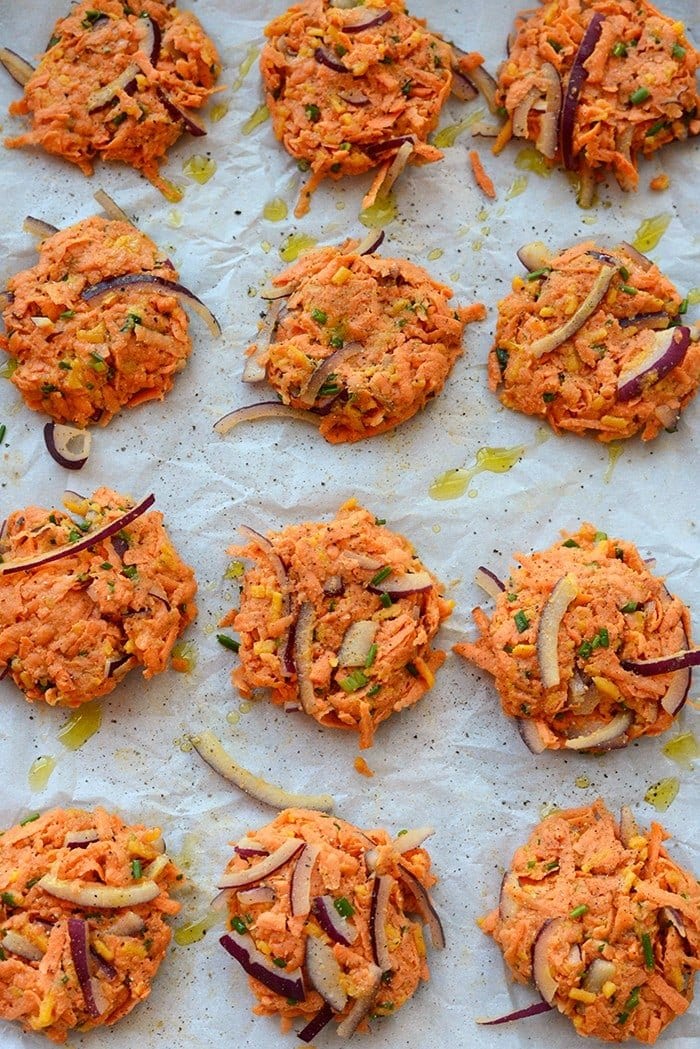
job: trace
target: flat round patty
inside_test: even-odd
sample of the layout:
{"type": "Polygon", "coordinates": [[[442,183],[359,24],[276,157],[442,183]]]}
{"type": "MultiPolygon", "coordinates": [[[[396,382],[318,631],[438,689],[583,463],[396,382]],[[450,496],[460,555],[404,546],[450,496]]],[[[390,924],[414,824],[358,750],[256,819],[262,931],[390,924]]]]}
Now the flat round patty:
{"type": "Polygon", "coordinates": [[[626,244],[605,248],[586,240],[554,256],[546,252],[541,266],[513,279],[513,291],[498,304],[498,322],[488,364],[489,384],[508,408],[545,419],[555,431],[592,436],[603,442],[639,435],[648,441],[664,430],[675,430],[681,413],[695,395],[700,381],[700,330],[684,322],[679,292],[657,267],[626,244]]]}
{"type": "Polygon", "coordinates": [[[479,607],[473,613],[481,636],[476,643],[461,642],[454,651],[492,674],[505,714],[518,718],[533,749],[591,749],[624,746],[628,741],[644,735],[655,735],[669,728],[685,697],[684,688],[690,680],[688,669],[645,675],[634,664],[688,649],[690,636],[690,615],[680,598],[672,596],[631,542],[610,537],[585,523],[577,533],[562,533],[562,540],[545,551],[515,555],[519,565],[508,576],[490,617],[479,607]]]}
{"type": "Polygon", "coordinates": [[[83,0],[55,25],[46,50],[24,90],[24,97],[10,106],[10,113],[29,117],[32,130],[4,141],[11,148],[37,145],[77,165],[85,175],[91,175],[95,158],[126,163],[134,168],[171,197],[175,188],[159,175],[159,166],[169,148],[192,123],[189,114],[205,104],[214,89],[220,68],[216,49],[194,15],[159,0],[140,0],[134,7],[120,0],[83,0]]]}
{"type": "Polygon", "coordinates": [[[386,432],[413,416],[440,392],[461,349],[465,323],[485,316],[482,305],[454,309],[450,304],[452,290],[429,276],[424,270],[405,260],[357,254],[349,244],[341,248],[326,248],[306,253],[299,262],[275,278],[272,283],[291,291],[279,310],[264,358],[266,378],[286,403],[318,414],[320,433],[331,443],[354,441],[386,432]]]}
{"type": "Polygon", "coordinates": [[[125,824],[120,817],[102,810],[59,809],[33,815],[0,835],[0,1018],[20,1024],[26,1032],[43,1034],[56,1043],[65,1042],[70,1032],[114,1024],[147,996],[170,941],[170,930],[165,919],[180,909],[169,893],[180,876],[175,864],[166,856],[159,828],[125,824]]]}
{"type": "Polygon", "coordinates": [[[88,499],[75,498],[71,505],[78,519],[61,510],[31,507],[11,513],[0,541],[0,552],[5,570],[0,573],[0,668],[9,674],[28,700],[73,708],[112,691],[132,668],[141,665],[146,679],[164,670],[175,642],[196,615],[194,573],[175,552],[158,511],[145,513],[116,533],[72,554],[70,547],[109,525],[135,506],[131,499],[101,487],[88,499]],[[43,565],[16,571],[6,571],[13,561],[56,552],[63,547],[66,555],[43,565]]]}
{"type": "Polygon", "coordinates": [[[252,561],[244,574],[239,610],[232,610],[222,622],[240,633],[240,666],[233,674],[234,684],[245,697],[257,689],[269,689],[273,703],[303,710],[323,725],[358,731],[361,746],[370,746],[377,726],[393,713],[414,704],[433,685],[434,673],[444,660],[445,653],[430,647],[441,622],[451,613],[452,604],[440,596],[440,586],[416,556],[410,543],[351,500],[329,522],[308,522],[262,536],[245,529],[248,545],[232,547],[229,552],[252,561]]]}
{"type": "Polygon", "coordinates": [[[152,241],[128,222],[92,217],[60,231],[40,242],[38,264],[11,277],[7,284],[9,299],[3,313],[6,333],[0,337],[0,347],[11,356],[11,379],[31,409],[49,414],[54,420],[84,427],[96,422],[103,426],[124,407],[134,407],[149,400],[162,399],[172,387],[175,375],[184,367],[191,350],[187,316],[165,282],[176,282],[178,274],[152,241]],[[134,275],[144,276],[144,283],[115,285],[102,294],[91,295],[91,290],[120,276],[127,280],[134,275]]]}
{"type": "Polygon", "coordinates": [[[220,941],[250,975],[250,987],[257,999],[256,1014],[280,1016],[286,1031],[295,1020],[309,1022],[317,1033],[326,1024],[337,1023],[340,1037],[348,1037],[358,1026],[366,1030],[365,1017],[390,1017],[410,999],[429,974],[421,921],[428,888],[436,882],[429,856],[408,831],[393,839],[382,829],[363,831],[343,820],[303,809],[286,809],[272,823],[250,832],[237,843],[221,883],[227,887],[229,930],[220,941]]]}
{"type": "MultiPolygon", "coordinates": [[[[482,929],[496,939],[512,977],[520,983],[533,982],[546,1002],[570,1019],[577,1034],[615,1043],[633,1039],[652,1045],[664,1028],[687,1009],[692,997],[695,972],[700,966],[700,889],[696,878],[669,857],[662,843],[668,834],[655,822],[648,832],[638,828],[629,809],[624,808],[618,823],[600,800],[587,807],[555,811],[534,829],[527,843],[517,850],[503,880],[498,908],[480,922],[482,929]]],[[[556,1022],[552,1020],[552,1037],[556,1037],[556,1022]]]]}

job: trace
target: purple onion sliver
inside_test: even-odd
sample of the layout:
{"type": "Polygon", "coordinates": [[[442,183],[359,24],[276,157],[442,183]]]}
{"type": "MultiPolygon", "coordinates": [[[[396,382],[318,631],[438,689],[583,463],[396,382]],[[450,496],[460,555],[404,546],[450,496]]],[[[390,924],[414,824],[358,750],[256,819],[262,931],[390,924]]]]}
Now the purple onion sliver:
{"type": "Polygon", "coordinates": [[[0,62],[14,81],[21,86],[24,87],[35,72],[35,67],[15,52],[7,48],[0,48],[0,62]]]}
{"type": "Polygon", "coordinates": [[[90,301],[95,298],[114,291],[122,291],[128,287],[134,286],[153,287],[161,291],[165,294],[170,294],[188,303],[198,314],[207,325],[212,334],[218,335],[222,332],[219,323],[205,304],[189,289],[177,282],[166,279],[157,275],[145,273],[129,273],[118,276],[112,277],[84,289],[81,294],[84,301],[90,301]]]}
{"type": "Polygon", "coordinates": [[[275,971],[270,968],[266,958],[254,947],[250,937],[231,932],[223,935],[219,941],[226,951],[238,961],[246,972],[276,994],[299,1001],[306,1000],[301,971],[297,969],[294,976],[284,975],[280,969],[275,971]]]}
{"type": "Polygon", "coordinates": [[[71,955],[84,998],[87,1010],[94,1019],[102,1014],[95,1000],[91,976],[89,968],[88,951],[88,931],[86,922],[77,918],[68,918],[68,930],[71,955]]]}
{"type": "Polygon", "coordinates": [[[257,857],[270,855],[267,851],[263,849],[248,848],[235,846],[234,851],[239,856],[244,859],[257,857]]]}
{"type": "Polygon", "coordinates": [[[645,358],[631,369],[621,373],[618,379],[617,397],[621,401],[626,402],[643,393],[646,385],[658,382],[685,359],[691,340],[691,329],[682,325],[654,334],[655,344],[645,358]]]}
{"type": "Polygon", "coordinates": [[[564,167],[569,170],[574,170],[573,143],[573,135],[575,119],[580,94],[587,75],[584,64],[594,51],[602,31],[604,16],[596,11],[592,16],[580,44],[571,69],[563,101],[559,130],[559,141],[564,167]]]}
{"type": "Polygon", "coordinates": [[[326,47],[318,46],[314,52],[314,57],[318,63],[322,64],[334,71],[341,73],[347,73],[351,71],[326,47]]]}
{"type": "Polygon", "coordinates": [[[397,137],[391,138],[375,143],[359,144],[359,147],[369,156],[374,156],[385,152],[397,150],[404,144],[408,142],[415,144],[415,137],[412,135],[405,135],[397,137]]]}
{"type": "Polygon", "coordinates": [[[199,137],[206,136],[207,132],[206,129],[184,110],[179,107],[173,102],[162,88],[158,86],[157,91],[159,97],[169,115],[177,122],[182,122],[186,130],[194,137],[199,137]]]}
{"type": "Polygon", "coordinates": [[[346,23],[342,28],[345,33],[352,34],[360,32],[370,28],[374,28],[385,23],[391,18],[392,14],[390,10],[385,10],[378,12],[369,8],[358,21],[346,23]]]}
{"type": "Polygon", "coordinates": [[[110,980],[115,979],[117,975],[117,971],[115,967],[100,955],[91,946],[90,950],[90,954],[100,969],[110,980]]]}
{"type": "Polygon", "coordinates": [[[618,322],[621,328],[625,328],[633,326],[663,330],[668,328],[671,319],[668,313],[664,311],[657,312],[648,312],[642,313],[629,317],[618,318],[618,322]]]}
{"type": "Polygon", "coordinates": [[[700,647],[666,656],[643,660],[635,660],[625,659],[620,661],[621,668],[643,676],[653,676],[677,671],[700,665],[700,647]]]}
{"type": "Polygon", "coordinates": [[[321,1009],[303,1029],[297,1033],[297,1037],[303,1042],[308,1043],[312,1041],[320,1031],[324,1029],[334,1016],[331,1006],[325,1002],[321,1009]]]}
{"type": "Polygon", "coordinates": [[[515,1011],[493,1019],[477,1019],[475,1022],[481,1025],[496,1025],[527,1018],[553,1010],[552,1006],[543,1000],[528,1007],[521,1009],[515,1011]]]}
{"type": "Polygon", "coordinates": [[[348,933],[350,928],[348,924],[336,911],[331,896],[321,896],[315,898],[313,902],[313,912],[320,926],[333,941],[349,947],[352,941],[348,933]]]}

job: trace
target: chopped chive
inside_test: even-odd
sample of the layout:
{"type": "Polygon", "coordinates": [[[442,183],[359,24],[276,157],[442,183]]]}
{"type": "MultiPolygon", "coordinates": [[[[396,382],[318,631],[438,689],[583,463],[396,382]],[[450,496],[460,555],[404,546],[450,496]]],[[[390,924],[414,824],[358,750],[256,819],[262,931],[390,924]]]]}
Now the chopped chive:
{"type": "Polygon", "coordinates": [[[24,826],[30,823],[35,821],[39,818],[40,814],[39,812],[34,812],[26,817],[20,821],[20,826],[24,826]]]}
{"type": "Polygon", "coordinates": [[[654,970],[654,958],[653,949],[649,933],[644,932],[641,936],[641,941],[644,955],[645,967],[650,970],[654,970]]]}
{"type": "Polygon", "coordinates": [[[367,692],[367,697],[374,697],[380,692],[382,687],[380,683],[376,683],[370,687],[367,692]]]}
{"type": "Polygon", "coordinates": [[[686,49],[675,43],[671,51],[672,57],[681,60],[685,57],[686,53],[686,49]]]}
{"type": "Polygon", "coordinates": [[[529,282],[539,279],[542,276],[551,273],[551,268],[546,267],[528,272],[525,279],[529,282]]]}
{"type": "Polygon", "coordinates": [[[644,86],[634,91],[629,97],[629,102],[634,105],[641,104],[650,98],[651,94],[650,90],[644,86]]]}
{"type": "Polygon", "coordinates": [[[608,539],[607,533],[600,531],[596,531],[593,541],[597,543],[608,539]]]}
{"type": "Polygon", "coordinates": [[[401,93],[405,96],[403,97],[408,97],[410,94],[413,82],[410,78],[401,86],[401,93]]]}
{"type": "Polygon", "coordinates": [[[75,315],[75,310],[69,309],[60,314],[60,319],[72,319],[75,315]]]}
{"type": "Polygon", "coordinates": [[[311,317],[317,324],[321,325],[325,325],[327,322],[327,315],[326,311],[319,309],[315,308],[311,310],[311,317]]]}
{"type": "Polygon", "coordinates": [[[630,285],[624,283],[620,285],[620,290],[625,293],[629,295],[636,296],[639,290],[630,285]]]}
{"type": "Polygon", "coordinates": [[[12,893],[4,891],[5,892],[0,893],[0,902],[6,906],[15,908],[17,905],[15,898],[12,893]]]}
{"type": "MultiPolygon", "coordinates": [[[[386,519],[382,518],[375,517],[375,525],[382,526],[386,524],[386,519]]],[[[686,309],[687,307],[687,299],[686,301],[686,309]]]]}
{"type": "Polygon", "coordinates": [[[630,273],[629,269],[624,266],[620,266],[618,271],[623,281],[627,281],[629,279],[630,273]]]}
{"type": "Polygon", "coordinates": [[[286,968],[287,963],[285,959],[277,957],[272,957],[272,961],[275,966],[279,968],[286,968]]]}
{"type": "Polygon", "coordinates": [[[612,49],[612,54],[616,57],[626,57],[628,52],[627,47],[625,43],[621,41],[617,41],[614,45],[612,49]]]}
{"type": "Polygon", "coordinates": [[[130,579],[135,579],[138,574],[138,570],[136,565],[127,565],[122,570],[122,574],[130,579]]]}
{"type": "Polygon", "coordinates": [[[348,899],[345,897],[341,897],[334,900],[334,906],[339,915],[345,918],[351,917],[355,914],[355,909],[348,899]]]}
{"type": "Polygon", "coordinates": [[[356,691],[366,685],[369,680],[362,670],[355,670],[345,678],[338,683],[345,692],[350,693],[356,691]]]}
{"type": "Polygon", "coordinates": [[[81,22],[81,26],[86,29],[90,29],[103,16],[103,12],[92,9],[86,11],[84,16],[81,22]]]}
{"type": "Polygon", "coordinates": [[[666,125],[666,120],[659,120],[654,123],[645,133],[645,137],[652,137],[662,130],[666,125]]]}
{"type": "Polygon", "coordinates": [[[374,575],[370,581],[370,586],[377,586],[391,574],[392,570],[391,566],[385,565],[374,575]]]}
{"type": "Polygon", "coordinates": [[[683,315],[687,313],[689,302],[688,298],[686,297],[680,303],[677,311],[679,315],[683,315]]]}
{"type": "Polygon", "coordinates": [[[548,404],[553,402],[557,398],[557,393],[549,391],[542,394],[542,398],[543,402],[548,404]]]}
{"type": "Polygon", "coordinates": [[[527,616],[523,610],[518,610],[514,615],[514,620],[519,633],[521,633],[528,629],[530,622],[527,616]]]}
{"type": "Polygon", "coordinates": [[[547,42],[552,48],[556,53],[560,53],[562,50],[562,44],[552,38],[547,38],[547,42]]]}
{"type": "Polygon", "coordinates": [[[47,47],[47,51],[53,47],[60,42],[61,37],[53,34],[48,42],[47,47]]]}
{"type": "Polygon", "coordinates": [[[380,601],[381,605],[385,608],[389,608],[393,604],[391,596],[385,592],[380,595],[380,601]]]}
{"type": "Polygon", "coordinates": [[[332,334],[329,340],[329,345],[335,349],[341,349],[344,345],[344,341],[343,337],[339,334],[332,334]]]}
{"type": "Polygon", "coordinates": [[[321,112],[319,107],[314,104],[309,104],[304,107],[306,115],[310,122],[315,123],[321,119],[321,112]]]}
{"type": "Polygon", "coordinates": [[[113,566],[108,562],[103,562],[100,566],[100,568],[104,570],[108,570],[112,569],[113,566]]]}
{"type": "Polygon", "coordinates": [[[245,923],[242,918],[238,916],[231,917],[230,923],[231,927],[241,934],[247,933],[247,928],[245,923]]]}
{"type": "Polygon", "coordinates": [[[5,438],[6,434],[6,425],[4,424],[0,424],[0,444],[2,444],[5,438]]]}
{"type": "Polygon", "coordinates": [[[549,862],[544,865],[545,870],[550,871],[556,869],[558,869],[559,865],[559,860],[554,860],[549,862]]]}
{"type": "Polygon", "coordinates": [[[618,1016],[618,1023],[625,1023],[631,1012],[639,1003],[640,986],[632,989],[629,997],[626,1002],[623,1011],[618,1016]]]}
{"type": "Polygon", "coordinates": [[[506,370],[509,360],[509,352],[506,348],[497,347],[495,351],[495,355],[502,372],[506,370]]]}
{"type": "Polygon", "coordinates": [[[224,647],[234,652],[238,652],[240,647],[240,642],[224,634],[217,634],[216,637],[217,641],[224,647]]]}
{"type": "Polygon", "coordinates": [[[41,386],[41,392],[44,394],[50,394],[58,391],[58,387],[51,383],[43,383],[41,386]]]}
{"type": "Polygon", "coordinates": [[[378,650],[378,647],[376,643],[372,643],[368,651],[364,664],[365,669],[369,669],[375,662],[378,650]]]}
{"type": "Polygon", "coordinates": [[[82,538],[82,533],[77,529],[74,528],[69,531],[68,538],[69,542],[74,542],[82,538]]]}
{"type": "Polygon", "coordinates": [[[136,880],[141,879],[142,875],[142,864],[140,859],[135,859],[131,861],[131,870],[132,878],[136,880]]]}
{"type": "Polygon", "coordinates": [[[589,909],[589,906],[585,904],[582,904],[572,909],[569,913],[569,918],[576,918],[581,917],[587,913],[589,909]]]}
{"type": "Polygon", "coordinates": [[[561,544],[567,548],[579,548],[579,544],[572,539],[568,539],[561,544]]]}

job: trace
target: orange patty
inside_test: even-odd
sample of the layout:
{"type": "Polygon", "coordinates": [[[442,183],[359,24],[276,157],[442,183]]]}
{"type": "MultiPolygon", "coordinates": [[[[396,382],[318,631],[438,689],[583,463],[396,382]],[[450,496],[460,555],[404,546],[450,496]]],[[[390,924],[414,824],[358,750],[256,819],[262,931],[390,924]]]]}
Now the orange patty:
{"type": "Polygon", "coordinates": [[[23,99],[10,105],[10,113],[30,117],[33,129],[4,142],[10,148],[37,145],[78,165],[85,175],[92,174],[95,157],[129,164],[168,195],[174,188],[159,175],[159,166],[168,149],[189,125],[191,111],[203,106],[214,90],[220,67],[216,48],[204,32],[195,16],[159,0],[141,0],[133,7],[120,0],[83,0],[55,25],[46,51],[25,87],[23,99]]]}
{"type": "Polygon", "coordinates": [[[0,573],[0,668],[8,671],[28,700],[73,708],[112,691],[131,669],[141,664],[146,679],[164,670],[175,642],[196,615],[194,572],[178,557],[163,526],[160,512],[144,513],[114,535],[77,552],[37,567],[11,572],[5,571],[15,561],[69,547],[128,512],[134,505],[131,499],[101,487],[88,499],[75,498],[69,505],[80,517],[76,520],[63,511],[31,507],[10,514],[0,541],[0,553],[4,568],[0,573]]]}
{"type": "Polygon", "coordinates": [[[147,997],[171,938],[165,918],[179,911],[179,905],[169,894],[180,874],[165,852],[159,829],[126,824],[117,816],[98,808],[93,811],[58,809],[34,815],[0,834],[0,1018],[18,1023],[26,1032],[43,1034],[56,1043],[66,1042],[69,1033],[114,1024],[147,997]]]}

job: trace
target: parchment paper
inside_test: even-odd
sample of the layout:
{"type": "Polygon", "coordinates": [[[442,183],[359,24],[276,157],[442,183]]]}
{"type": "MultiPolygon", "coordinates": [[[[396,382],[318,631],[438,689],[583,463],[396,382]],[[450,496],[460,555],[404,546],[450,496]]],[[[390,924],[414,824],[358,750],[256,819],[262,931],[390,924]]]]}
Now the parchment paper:
{"type": "MultiPolygon", "coordinates": [[[[130,168],[100,165],[93,179],[41,152],[0,150],[2,209],[0,283],[36,260],[34,240],[21,229],[27,213],[61,226],[96,212],[93,191],[103,186],[178,263],[182,281],[207,301],[224,325],[219,342],[193,317],[194,354],[166,401],[127,412],[94,435],[91,459],[80,475],[63,472],[47,456],[40,431],[45,418],[27,409],[10,383],[0,382],[1,417],[8,434],[0,453],[0,514],[33,503],[59,506],[64,487],[90,492],[103,483],[138,497],[153,489],[179,552],[196,568],[199,584],[199,619],[186,635],[197,646],[197,667],[189,676],[168,672],[147,683],[135,671],[102,705],[102,729],[75,752],[56,740],[67,714],[28,704],[10,681],[0,683],[0,826],[8,826],[32,811],[69,803],[114,807],[128,820],[157,823],[192,881],[176,926],[204,916],[234,839],[275,814],[229,787],[181,745],[186,732],[210,727],[243,764],[292,790],[333,792],[339,814],[363,827],[434,825],[430,849],[440,880],[433,895],[446,927],[448,950],[430,955],[432,978],[396,1016],[376,1023],[366,1044],[378,1049],[425,1049],[432,1045],[483,1047],[572,1046],[576,1040],[568,1021],[553,1014],[495,1030],[476,1027],[473,1019],[532,1003],[536,993],[509,983],[497,947],[474,924],[495,902],[504,865],[549,804],[583,805],[601,794],[613,810],[629,802],[643,825],[658,814],[642,799],[649,784],[677,774],[682,786],[662,820],[673,836],[672,855],[699,871],[696,781],[661,752],[662,743],[695,725],[696,712],[689,704],[668,735],[599,757],[530,754],[501,710],[489,679],[450,653],[431,694],[381,728],[367,759],[376,776],[363,779],[354,769],[355,735],[322,731],[300,715],[286,715],[267,703],[242,706],[227,677],[235,659],[215,641],[216,622],[237,599],[236,586],[223,578],[239,523],[263,530],[332,514],[352,495],[410,538],[457,604],[440,637],[444,649],[473,632],[469,610],[483,598],[471,579],[479,563],[505,574],[513,551],[542,548],[586,518],[654,554],[670,588],[694,607],[698,634],[697,460],[700,449],[700,404],[689,407],[677,432],[645,446],[630,440],[614,465],[606,448],[590,440],[550,437],[535,421],[506,411],[487,390],[485,364],[495,321],[495,305],[519,270],[514,251],[535,236],[557,247],[583,237],[633,239],[642,219],[668,212],[672,221],[652,255],[684,292],[699,285],[698,139],[670,148],[643,166],[637,195],[608,187],[593,211],[580,211],[564,174],[527,175],[525,191],[512,197],[517,143],[498,158],[466,131],[441,163],[407,171],[397,188],[398,213],[381,252],[408,257],[454,287],[458,304],[481,300],[489,306],[488,320],[467,330],[466,347],[442,394],[426,411],[394,433],[352,446],[329,446],[301,422],[258,422],[220,439],[211,426],[226,410],[263,398],[240,382],[242,350],[254,337],[263,303],[255,293],[280,266],[279,248],[298,230],[327,243],[365,232],[356,219],[370,177],[322,186],[302,222],[292,217],[301,175],[274,138],[269,120],[245,136],[241,127],[262,101],[257,64],[243,77],[240,68],[285,0],[186,0],[221,47],[229,112],[202,139],[182,138],[164,171],[186,190],[182,204],[172,206],[130,168]],[[427,496],[430,483],[448,468],[473,465],[479,448],[520,446],[527,450],[510,472],[475,476],[468,496],[438,503],[427,496]],[[475,143],[498,190],[496,203],[485,201],[469,173],[467,152],[475,143]],[[183,175],[183,162],[204,151],[216,159],[217,171],[204,187],[183,175]],[[45,789],[31,791],[27,771],[40,754],[58,759],[45,789]],[[289,204],[289,219],[275,223],[262,218],[265,203],[279,196],[289,204]],[[662,169],[671,176],[671,191],[654,195],[647,184],[662,169]]],[[[219,946],[215,928],[198,943],[172,947],[148,1000],[114,1028],[70,1039],[73,1046],[193,1049],[224,1045],[247,1049],[297,1043],[271,1020],[253,1017],[246,976],[219,946]]],[[[479,49],[495,73],[518,0],[415,0],[413,11],[466,49],[479,49]]],[[[1,0],[0,41],[30,58],[41,50],[66,0],[1,0]]],[[[662,1041],[670,1049],[691,1049],[700,1033],[697,1006],[674,1024],[662,1041]]],[[[696,0],[667,0],[666,9],[689,24],[698,45],[700,22],[696,0]]],[[[5,114],[18,89],[1,74],[2,134],[17,133],[21,124],[5,114]]],[[[45,1044],[0,1022],[0,1044],[7,1049],[45,1044]]],[[[451,124],[484,104],[451,101],[441,123],[451,124]]],[[[340,1045],[329,1028],[316,1044],[340,1045]]]]}

